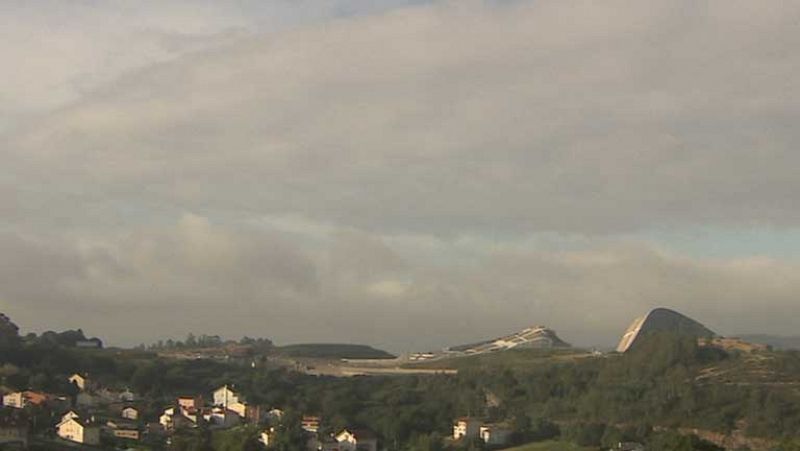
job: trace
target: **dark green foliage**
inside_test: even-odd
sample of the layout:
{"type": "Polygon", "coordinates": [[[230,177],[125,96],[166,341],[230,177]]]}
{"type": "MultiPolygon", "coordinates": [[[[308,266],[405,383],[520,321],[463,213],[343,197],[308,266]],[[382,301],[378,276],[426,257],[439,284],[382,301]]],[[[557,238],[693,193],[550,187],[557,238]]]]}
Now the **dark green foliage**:
{"type": "Polygon", "coordinates": [[[349,359],[385,359],[394,358],[395,356],[387,352],[364,345],[346,344],[338,344],[323,343],[319,344],[299,344],[283,346],[276,348],[276,351],[284,355],[291,357],[322,358],[349,359]]]}
{"type": "MultiPolygon", "coordinates": [[[[0,382],[13,390],[30,387],[58,393],[70,393],[65,377],[74,372],[90,373],[92,378],[110,387],[130,387],[150,400],[143,408],[149,421],[178,394],[206,394],[222,384],[232,384],[253,403],[290,411],[276,437],[275,450],[300,450],[305,441],[297,420],[303,414],[321,415],[325,432],[334,432],[346,426],[371,428],[380,436],[381,446],[391,450],[440,450],[451,431],[453,418],[466,415],[511,422],[518,442],[545,440],[561,436],[585,445],[609,447],[618,441],[636,441],[667,449],[716,449],[696,439],[660,432],[653,434],[651,424],[665,428],[692,427],[727,433],[740,423],[748,425],[747,433],[763,437],[796,439],[800,428],[800,395],[789,385],[707,383],[696,378],[709,367],[733,375],[742,368],[742,357],[698,346],[695,340],[659,333],[641,340],[632,351],[623,355],[574,359],[570,353],[510,352],[469,360],[457,376],[437,375],[338,378],[312,376],[273,368],[244,366],[233,361],[165,359],[143,351],[83,350],[28,341],[0,353],[0,382]],[[488,407],[487,394],[494,400],[488,407]]],[[[173,449],[245,449],[254,446],[255,431],[243,428],[225,434],[213,432],[210,442],[206,431],[181,433],[173,444],[173,449]]],[[[763,367],[787,376],[800,375],[799,353],[770,353],[763,367]]],[[[480,449],[480,443],[460,442],[459,449],[480,449]]],[[[791,440],[780,449],[792,450],[791,440]]]]}
{"type": "Polygon", "coordinates": [[[293,451],[306,449],[307,438],[300,426],[300,415],[297,411],[291,410],[286,412],[282,422],[276,429],[276,433],[269,447],[270,450],[281,451],[293,451]]]}
{"type": "Polygon", "coordinates": [[[657,451],[724,451],[724,449],[713,444],[702,440],[694,435],[683,435],[670,431],[666,431],[660,433],[654,434],[648,444],[648,450],[657,451]]]}
{"type": "Polygon", "coordinates": [[[581,446],[589,447],[600,446],[606,430],[606,425],[602,423],[572,423],[564,431],[564,437],[581,446]]]}

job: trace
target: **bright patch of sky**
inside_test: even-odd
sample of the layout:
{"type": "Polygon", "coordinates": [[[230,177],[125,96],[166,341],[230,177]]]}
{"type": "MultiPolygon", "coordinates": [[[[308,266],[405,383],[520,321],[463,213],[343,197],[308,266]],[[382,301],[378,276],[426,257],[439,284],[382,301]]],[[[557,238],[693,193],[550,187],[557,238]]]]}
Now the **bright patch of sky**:
{"type": "Polygon", "coordinates": [[[643,232],[632,237],[654,242],[674,251],[700,258],[718,258],[722,259],[755,256],[761,256],[787,260],[800,261],[800,228],[772,228],[764,227],[760,228],[730,227],[697,226],[666,230],[660,229],[643,232]]]}

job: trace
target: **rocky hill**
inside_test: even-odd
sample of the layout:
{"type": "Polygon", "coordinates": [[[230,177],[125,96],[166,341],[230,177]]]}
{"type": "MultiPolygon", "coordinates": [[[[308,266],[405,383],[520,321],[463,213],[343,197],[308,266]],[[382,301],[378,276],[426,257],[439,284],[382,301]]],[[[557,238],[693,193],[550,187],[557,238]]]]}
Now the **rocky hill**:
{"type": "Polygon", "coordinates": [[[570,347],[571,345],[558,337],[555,331],[544,326],[536,326],[505,336],[476,343],[469,344],[451,347],[446,352],[459,353],[467,355],[494,352],[517,348],[533,348],[542,349],[570,347]]]}

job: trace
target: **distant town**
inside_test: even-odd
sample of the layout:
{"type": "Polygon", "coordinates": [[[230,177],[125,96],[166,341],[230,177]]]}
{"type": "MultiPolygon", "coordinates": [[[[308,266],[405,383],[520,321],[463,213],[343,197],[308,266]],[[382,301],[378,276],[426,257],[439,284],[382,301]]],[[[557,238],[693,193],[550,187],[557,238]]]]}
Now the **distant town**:
{"type": "MultiPolygon", "coordinates": [[[[695,320],[668,309],[656,309],[635,320],[622,335],[618,348],[611,353],[573,348],[548,327],[536,326],[502,337],[436,351],[414,352],[398,357],[368,346],[325,344],[276,347],[269,339],[245,337],[238,341],[226,341],[217,336],[188,336],[184,342],[171,340],[133,349],[106,349],[99,338],[87,338],[81,330],[20,335],[17,326],[5,315],[0,316],[2,335],[0,437],[2,449],[260,449],[327,451],[373,451],[395,449],[504,449],[531,441],[544,443],[561,438],[584,443],[588,449],[644,450],[647,438],[673,428],[655,428],[638,436],[607,424],[596,440],[582,439],[583,430],[571,433],[567,418],[551,405],[549,416],[535,415],[508,405],[516,394],[506,393],[527,370],[548,378],[572,377],[560,373],[572,365],[591,365],[620,360],[604,371],[616,371],[625,364],[638,369],[641,363],[623,363],[619,358],[653,343],[648,337],[675,332],[678,342],[659,345],[646,353],[679,352],[680,337],[689,337],[696,348],[683,366],[698,365],[697,384],[775,383],[794,389],[800,388],[800,371],[786,371],[755,382],[752,378],[764,370],[764,359],[774,359],[772,347],[720,336],[695,320]],[[742,361],[725,370],[730,353],[742,361]],[[439,403],[436,412],[423,411],[428,401],[439,403]],[[400,416],[386,416],[386,409],[396,409],[400,416]],[[480,388],[475,381],[488,381],[480,388]],[[510,377],[512,382],[496,384],[510,377]]],[[[710,432],[675,427],[679,437],[703,437],[711,446],[726,445],[735,440],[751,449],[770,449],[777,442],[758,437],[746,438],[743,431],[716,437],[710,432]]],[[[573,390],[572,385],[555,385],[547,390],[573,390]]],[[[581,427],[598,427],[595,421],[581,427]]]]}

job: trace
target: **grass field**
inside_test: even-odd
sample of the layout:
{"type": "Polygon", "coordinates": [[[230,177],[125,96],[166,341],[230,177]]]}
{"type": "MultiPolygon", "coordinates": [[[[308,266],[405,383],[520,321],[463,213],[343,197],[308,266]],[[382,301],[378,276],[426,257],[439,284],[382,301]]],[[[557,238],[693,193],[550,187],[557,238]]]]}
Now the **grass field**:
{"type": "Polygon", "coordinates": [[[596,451],[596,448],[591,448],[581,447],[571,443],[562,441],[544,441],[523,445],[518,447],[510,448],[503,451],[596,451]]]}

